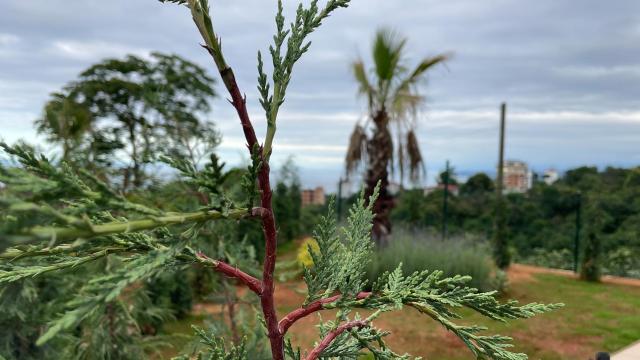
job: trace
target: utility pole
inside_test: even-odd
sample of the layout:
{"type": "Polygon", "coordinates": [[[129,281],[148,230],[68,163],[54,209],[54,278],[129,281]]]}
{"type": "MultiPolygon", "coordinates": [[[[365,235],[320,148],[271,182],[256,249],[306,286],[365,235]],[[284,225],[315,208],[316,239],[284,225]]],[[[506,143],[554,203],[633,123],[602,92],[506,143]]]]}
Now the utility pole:
{"type": "Polygon", "coordinates": [[[449,181],[449,159],[446,162],[446,167],[443,180],[444,184],[443,208],[442,232],[442,241],[446,240],[447,234],[447,221],[448,203],[449,181]]]}
{"type": "Polygon", "coordinates": [[[494,259],[498,267],[502,269],[507,268],[511,262],[506,236],[506,220],[504,216],[505,210],[505,206],[503,196],[503,184],[505,129],[506,107],[506,103],[501,104],[500,126],[499,149],[499,157],[497,173],[496,196],[496,201],[494,231],[493,241],[494,251],[494,259]]]}
{"type": "Polygon", "coordinates": [[[503,185],[504,149],[504,137],[505,127],[506,107],[506,103],[502,103],[501,106],[500,129],[499,142],[499,153],[497,179],[496,189],[497,193],[497,198],[499,201],[502,199],[503,185]]]}
{"type": "Polygon", "coordinates": [[[582,197],[581,192],[578,191],[576,195],[577,196],[576,207],[575,229],[574,244],[574,272],[577,273],[578,271],[578,267],[580,244],[581,217],[582,197]]]}

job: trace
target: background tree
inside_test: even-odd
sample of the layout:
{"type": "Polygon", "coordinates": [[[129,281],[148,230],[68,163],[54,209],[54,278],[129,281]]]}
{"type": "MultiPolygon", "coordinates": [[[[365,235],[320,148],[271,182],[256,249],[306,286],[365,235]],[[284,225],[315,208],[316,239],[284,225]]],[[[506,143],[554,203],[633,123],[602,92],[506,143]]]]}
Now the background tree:
{"type": "Polygon", "coordinates": [[[602,263],[601,265],[602,258],[601,241],[599,237],[600,235],[595,231],[588,231],[586,238],[586,242],[584,248],[582,260],[582,264],[580,268],[580,278],[587,281],[595,282],[600,281],[601,271],[602,263]]]}
{"type": "Polygon", "coordinates": [[[435,226],[438,220],[442,220],[441,207],[437,200],[426,197],[423,189],[407,189],[399,194],[397,201],[397,206],[392,210],[391,219],[397,221],[412,228],[435,226]]]}
{"type": "Polygon", "coordinates": [[[455,168],[451,167],[447,170],[445,170],[440,173],[436,179],[436,180],[438,184],[443,185],[446,183],[450,185],[458,185],[457,176],[455,172],[455,168]]]}
{"type": "Polygon", "coordinates": [[[298,170],[292,158],[289,158],[283,165],[279,173],[279,178],[274,191],[274,211],[279,223],[279,242],[286,242],[291,241],[300,236],[303,230],[301,224],[302,217],[301,192],[300,180],[298,174],[298,170]]]}
{"type": "Polygon", "coordinates": [[[387,188],[389,183],[389,171],[394,172],[397,166],[402,184],[407,171],[411,180],[416,180],[424,169],[423,160],[415,131],[417,112],[426,99],[419,91],[419,85],[425,78],[427,71],[446,60],[446,55],[422,58],[412,70],[406,65],[405,50],[406,39],[391,31],[382,29],[375,34],[372,52],[373,65],[371,72],[367,70],[363,61],[358,60],[352,64],[352,70],[359,87],[357,92],[367,100],[369,117],[364,124],[357,124],[351,136],[346,157],[346,169],[348,174],[352,174],[358,170],[360,163],[366,163],[365,186],[365,193],[369,196],[378,182],[381,183],[380,194],[374,206],[375,219],[373,229],[373,237],[380,244],[384,244],[388,235],[391,231],[390,212],[393,207],[393,199],[387,188]],[[395,130],[396,142],[392,139],[395,130]]]}
{"type": "Polygon", "coordinates": [[[78,149],[93,124],[92,114],[88,108],[74,99],[62,93],[53,93],[50,100],[45,105],[42,118],[36,120],[37,131],[46,136],[47,140],[53,143],[61,144],[62,148],[62,159],[68,162],[72,162],[72,155],[77,159],[79,154],[72,154],[71,149],[78,149]]]}
{"type": "Polygon", "coordinates": [[[603,206],[598,199],[592,197],[589,201],[587,208],[586,215],[588,220],[586,230],[585,243],[583,247],[582,252],[580,271],[580,278],[587,281],[596,282],[600,280],[602,269],[602,245],[601,241],[603,227],[605,227],[608,221],[606,213],[602,210],[603,206]]]}
{"type": "Polygon", "coordinates": [[[493,180],[489,176],[484,173],[477,173],[472,176],[461,186],[460,191],[460,195],[466,196],[483,195],[494,191],[495,187],[493,180]]]}
{"type": "MultiPolygon", "coordinates": [[[[610,167],[602,170],[584,167],[570,170],[556,182],[550,185],[540,181],[534,182],[531,189],[525,193],[510,193],[504,197],[506,234],[511,241],[507,250],[517,262],[573,270],[577,199],[576,194],[579,190],[586,199],[597,199],[600,215],[591,217],[589,208],[585,209],[581,241],[582,251],[586,245],[588,232],[592,231],[597,235],[601,249],[601,272],[605,274],[640,278],[640,202],[635,200],[640,198],[639,173],[638,168],[627,169],[610,167]],[[603,222],[592,230],[595,223],[593,219],[603,222]]],[[[492,225],[495,205],[494,185],[490,178],[483,174],[476,174],[469,178],[466,183],[461,184],[459,196],[451,196],[448,209],[449,229],[452,234],[477,234],[490,239],[496,230],[492,225]]],[[[397,205],[392,213],[393,221],[405,226],[427,230],[436,231],[441,220],[442,213],[440,203],[443,193],[439,190],[425,194],[419,189],[403,191],[397,198],[397,205]]]]}
{"type": "MultiPolygon", "coordinates": [[[[202,119],[210,109],[209,101],[215,94],[213,89],[214,81],[202,68],[176,55],[168,55],[155,52],[151,54],[148,60],[130,54],[123,59],[107,59],[83,71],[77,80],[65,86],[62,94],[58,95],[45,108],[45,121],[40,121],[42,132],[54,135],[66,146],[63,152],[67,153],[72,142],[81,131],[70,131],[78,127],[82,130],[91,129],[86,148],[93,159],[109,157],[125,163],[122,169],[122,190],[141,186],[145,180],[144,165],[154,160],[157,153],[165,153],[197,160],[208,153],[219,141],[219,136],[211,122],[202,119]],[[59,119],[91,119],[90,124],[81,126],[60,126],[59,119]],[[76,113],[81,114],[74,117],[66,116],[76,113]],[[53,112],[59,108],[64,111],[53,112]]],[[[70,124],[81,123],[75,120],[70,124]]]]}
{"type": "Polygon", "coordinates": [[[507,204],[505,200],[501,198],[497,199],[494,211],[494,217],[496,218],[492,240],[493,242],[493,255],[496,265],[501,269],[506,269],[511,264],[512,258],[511,250],[508,245],[507,239],[508,233],[507,224],[507,220],[505,216],[507,204]]]}

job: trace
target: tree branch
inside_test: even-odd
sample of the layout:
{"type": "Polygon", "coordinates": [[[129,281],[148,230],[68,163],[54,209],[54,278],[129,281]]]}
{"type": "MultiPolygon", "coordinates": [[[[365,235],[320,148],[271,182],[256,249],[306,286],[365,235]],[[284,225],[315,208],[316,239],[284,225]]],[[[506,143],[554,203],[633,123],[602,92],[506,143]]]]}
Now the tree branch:
{"type": "MultiPolygon", "coordinates": [[[[325,309],[325,305],[333,303],[340,299],[342,295],[336,295],[331,297],[323,299],[318,300],[304,307],[299,308],[291,312],[281,319],[279,323],[279,329],[280,333],[285,334],[292,325],[297,321],[315,312],[325,309]]],[[[356,295],[356,299],[360,300],[368,297],[373,293],[367,292],[361,292],[356,295]]]]}
{"type": "Polygon", "coordinates": [[[178,224],[198,222],[207,220],[224,219],[239,219],[248,216],[248,209],[234,209],[225,214],[216,210],[203,211],[186,213],[171,213],[164,216],[135,220],[124,222],[111,222],[102,224],[94,225],[88,222],[79,224],[79,227],[35,227],[23,233],[10,236],[24,240],[42,240],[55,239],[56,241],[65,240],[72,240],[78,238],[82,238],[87,239],[99,236],[103,236],[136,231],[149,230],[164,226],[178,224]]]}
{"type": "Polygon", "coordinates": [[[201,252],[197,252],[196,255],[197,259],[202,263],[210,265],[217,271],[229,277],[238,279],[257,295],[261,295],[262,291],[262,285],[261,281],[233,266],[221,261],[212,259],[207,256],[201,252]]]}
{"type": "Polygon", "coordinates": [[[250,154],[259,156],[262,161],[258,172],[258,183],[261,194],[261,209],[255,213],[262,217],[263,232],[265,239],[265,255],[263,269],[263,276],[261,292],[261,303],[270,341],[274,359],[279,360],[284,358],[284,348],[282,335],[278,330],[278,322],[273,298],[274,290],[274,275],[276,258],[277,234],[271,200],[272,196],[270,184],[270,167],[262,148],[259,144],[246,107],[246,99],[242,94],[237,84],[233,71],[230,67],[222,68],[218,67],[223,82],[231,97],[231,103],[235,108],[241,123],[250,154]]]}
{"type": "Polygon", "coordinates": [[[355,320],[347,322],[339,326],[335,329],[329,332],[313,350],[309,354],[304,360],[314,360],[318,359],[321,354],[335,339],[337,337],[345,331],[355,328],[360,328],[364,327],[369,326],[369,320],[365,319],[366,320],[355,320]]]}
{"type": "Polygon", "coordinates": [[[277,235],[275,219],[272,207],[272,193],[270,185],[270,173],[268,161],[264,161],[264,155],[263,160],[258,177],[259,187],[261,191],[261,204],[262,208],[266,209],[266,216],[262,216],[262,223],[265,240],[265,254],[263,268],[263,286],[261,298],[261,303],[271,345],[274,360],[279,360],[284,359],[284,346],[283,337],[278,328],[278,321],[275,309],[274,296],[275,285],[274,284],[274,276],[276,259],[277,241],[277,235]]]}
{"type": "MultiPolygon", "coordinates": [[[[229,67],[223,69],[219,69],[223,82],[231,97],[231,103],[236,110],[241,123],[244,135],[247,142],[250,153],[254,155],[255,148],[257,150],[258,141],[254,129],[250,120],[246,106],[246,97],[243,96],[237,84],[233,70],[229,67]]],[[[260,147],[260,152],[262,151],[260,147]]]]}

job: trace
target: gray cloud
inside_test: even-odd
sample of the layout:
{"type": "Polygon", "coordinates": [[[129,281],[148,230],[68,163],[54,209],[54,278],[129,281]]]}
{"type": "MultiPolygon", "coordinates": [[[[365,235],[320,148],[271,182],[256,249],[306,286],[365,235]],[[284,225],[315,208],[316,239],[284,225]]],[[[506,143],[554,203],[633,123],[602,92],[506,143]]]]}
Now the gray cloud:
{"type": "MultiPolygon", "coordinates": [[[[348,63],[359,56],[368,61],[370,39],[377,26],[390,26],[410,37],[409,48],[411,58],[451,51],[456,54],[446,67],[434,70],[425,88],[429,101],[419,124],[421,144],[432,174],[449,158],[460,171],[493,170],[496,157],[498,107],[501,100],[509,103],[507,156],[528,161],[538,170],[550,166],[561,168],[583,164],[631,166],[640,162],[637,144],[640,137],[640,3],[635,0],[602,1],[598,0],[546,0],[522,2],[517,0],[455,1],[417,0],[390,1],[378,0],[354,0],[351,8],[337,12],[313,38],[313,48],[299,64],[282,115],[276,147],[276,162],[295,154],[307,185],[332,184],[342,169],[343,150],[354,123],[364,115],[363,104],[355,97],[355,86],[348,71],[348,63]]],[[[36,141],[31,127],[49,93],[56,90],[98,59],[133,53],[143,56],[151,51],[175,52],[211,69],[211,61],[198,45],[198,35],[185,9],[152,1],[109,0],[3,0],[0,6],[0,135],[10,141],[21,137],[36,141]]],[[[266,51],[272,32],[275,1],[253,0],[212,0],[214,21],[223,39],[224,50],[249,98],[249,105],[259,132],[264,133],[263,115],[255,96],[255,58],[257,50],[266,51]]],[[[218,99],[212,115],[226,136],[221,151],[232,163],[240,161],[243,141],[232,110],[223,99],[218,99]]],[[[293,2],[286,2],[289,18],[295,7],[293,2]]]]}

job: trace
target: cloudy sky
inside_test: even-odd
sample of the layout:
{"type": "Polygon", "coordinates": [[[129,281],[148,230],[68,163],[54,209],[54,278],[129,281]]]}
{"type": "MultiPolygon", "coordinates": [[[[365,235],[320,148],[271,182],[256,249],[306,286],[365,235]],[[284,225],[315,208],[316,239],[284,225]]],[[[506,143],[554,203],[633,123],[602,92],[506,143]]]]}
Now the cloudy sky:
{"type": "MultiPolygon", "coordinates": [[[[379,26],[391,27],[409,37],[409,59],[446,52],[456,54],[447,66],[433,70],[424,89],[429,101],[420,117],[418,132],[431,178],[448,158],[462,175],[481,170],[492,173],[497,157],[499,103],[508,102],[506,158],[526,160],[536,171],[551,167],[563,169],[580,165],[634,166],[640,164],[640,1],[636,0],[481,0],[353,0],[351,8],[339,10],[312,38],[313,46],[297,67],[279,123],[274,160],[280,162],[293,153],[306,186],[324,185],[331,187],[342,171],[346,142],[355,122],[364,117],[364,105],[355,96],[356,87],[348,70],[349,62],[360,56],[368,61],[371,36],[379,26]]],[[[211,60],[198,45],[198,35],[185,8],[149,0],[1,0],[0,5],[0,136],[9,142],[21,138],[39,143],[32,126],[49,94],[57,90],[91,64],[107,57],[118,57],[131,53],[144,56],[152,51],[177,53],[213,70],[211,60]]],[[[225,53],[248,97],[250,109],[260,134],[264,134],[264,119],[255,95],[256,50],[266,50],[274,29],[273,14],[276,2],[271,0],[210,0],[215,25],[222,38],[225,53]]],[[[230,106],[221,99],[216,101],[211,115],[225,136],[220,151],[229,163],[237,163],[244,157],[242,133],[230,106]]],[[[284,0],[290,16],[296,1],[284,0]]]]}

